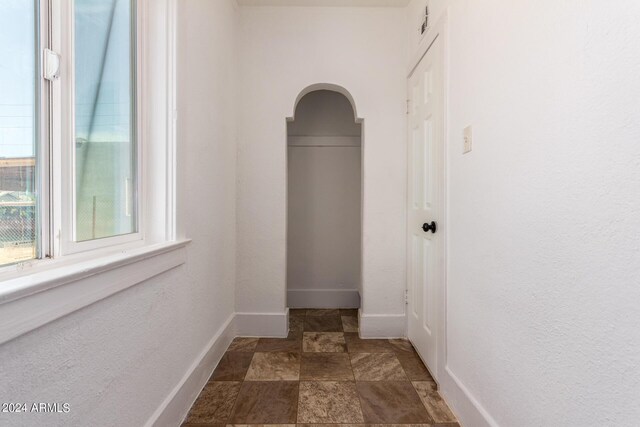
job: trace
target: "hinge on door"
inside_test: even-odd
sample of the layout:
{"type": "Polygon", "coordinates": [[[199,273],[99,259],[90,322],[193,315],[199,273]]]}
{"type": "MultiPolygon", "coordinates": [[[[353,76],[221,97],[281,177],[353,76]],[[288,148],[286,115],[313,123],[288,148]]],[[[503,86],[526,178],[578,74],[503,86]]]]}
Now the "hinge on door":
{"type": "Polygon", "coordinates": [[[405,305],[408,305],[408,291],[406,288],[404,292],[404,297],[405,305]]]}
{"type": "Polygon", "coordinates": [[[410,108],[410,101],[408,98],[406,101],[406,114],[409,114],[410,108]]]}

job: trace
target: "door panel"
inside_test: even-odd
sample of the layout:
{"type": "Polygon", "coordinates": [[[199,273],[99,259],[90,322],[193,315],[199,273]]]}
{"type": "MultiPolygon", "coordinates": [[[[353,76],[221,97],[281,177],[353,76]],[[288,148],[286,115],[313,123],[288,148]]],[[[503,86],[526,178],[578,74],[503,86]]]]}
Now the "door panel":
{"type": "Polygon", "coordinates": [[[408,212],[408,270],[409,274],[408,293],[408,336],[433,375],[437,375],[437,339],[436,334],[439,329],[437,324],[438,314],[443,308],[438,306],[439,296],[443,292],[444,250],[444,157],[443,120],[444,116],[443,61],[441,42],[437,38],[409,78],[408,91],[410,104],[408,124],[411,148],[408,152],[409,175],[408,180],[409,189],[408,212]],[[423,231],[422,226],[435,220],[437,229],[435,233],[423,231]]]}

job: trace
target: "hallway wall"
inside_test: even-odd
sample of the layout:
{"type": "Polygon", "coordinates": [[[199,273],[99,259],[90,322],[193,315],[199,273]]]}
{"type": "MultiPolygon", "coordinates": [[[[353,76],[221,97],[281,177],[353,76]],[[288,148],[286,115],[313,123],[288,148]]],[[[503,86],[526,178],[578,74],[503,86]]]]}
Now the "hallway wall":
{"type": "MultiPolygon", "coordinates": [[[[0,402],[29,402],[69,403],[70,413],[0,414],[0,424],[16,426],[142,426],[162,412],[163,406],[194,367],[196,374],[202,352],[208,350],[217,333],[222,333],[221,342],[226,340],[224,326],[233,316],[235,263],[235,147],[236,133],[234,88],[237,74],[235,37],[237,14],[234,1],[182,0],[179,4],[179,52],[178,63],[179,119],[178,151],[179,173],[178,210],[181,233],[193,239],[187,247],[185,264],[98,302],[0,346],[0,402]]],[[[149,56],[161,64],[167,39],[166,0],[147,1],[149,28],[155,35],[147,45],[149,56]]],[[[181,410],[187,411],[199,391],[198,381],[206,381],[209,371],[204,378],[195,378],[196,388],[191,396],[180,396],[184,401],[170,424],[165,417],[163,425],[179,425],[181,410]]],[[[157,79],[165,78],[166,67],[156,67],[157,79]]],[[[99,275],[83,279],[87,286],[101,279],[99,275]]],[[[162,110],[166,100],[159,99],[153,106],[162,110]]]]}
{"type": "MultiPolygon", "coordinates": [[[[447,379],[441,386],[465,425],[538,426],[560,425],[565,426],[636,425],[640,414],[640,328],[640,221],[640,143],[640,56],[638,52],[640,4],[636,1],[495,1],[431,0],[433,14],[440,14],[447,3],[450,25],[449,140],[449,209],[447,379]],[[473,152],[462,155],[463,127],[473,125],[473,152]],[[477,410],[464,406],[464,391],[476,402],[477,410]]],[[[408,30],[415,46],[415,24],[408,30]]]]}
{"type": "Polygon", "coordinates": [[[297,105],[294,121],[287,123],[288,166],[287,225],[287,306],[291,308],[359,308],[359,293],[361,270],[361,133],[360,124],[356,124],[353,109],[347,97],[337,92],[327,91],[315,91],[304,96],[297,105]]]}
{"type": "MultiPolygon", "coordinates": [[[[369,325],[377,321],[388,328],[384,333],[404,335],[406,153],[405,146],[405,73],[406,53],[405,12],[403,8],[242,7],[241,12],[241,105],[238,158],[238,244],[236,310],[246,314],[250,326],[285,317],[286,267],[286,118],[293,115],[294,102],[303,89],[316,83],[332,83],[346,88],[354,98],[358,116],[364,119],[364,190],[363,307],[365,316],[361,321],[363,334],[382,334],[369,325]]],[[[277,323],[273,333],[286,334],[282,323],[277,323]]]]}

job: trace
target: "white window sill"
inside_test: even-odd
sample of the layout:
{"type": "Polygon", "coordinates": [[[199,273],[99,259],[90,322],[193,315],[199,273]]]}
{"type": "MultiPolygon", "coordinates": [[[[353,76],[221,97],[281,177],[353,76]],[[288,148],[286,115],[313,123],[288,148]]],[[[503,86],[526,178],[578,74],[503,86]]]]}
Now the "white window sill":
{"type": "Polygon", "coordinates": [[[53,260],[48,268],[30,274],[23,272],[22,276],[0,282],[0,344],[10,340],[141,282],[184,264],[186,257],[186,246],[191,240],[181,240],[140,247],[93,259],[83,260],[72,263],[57,263],[53,260]]]}

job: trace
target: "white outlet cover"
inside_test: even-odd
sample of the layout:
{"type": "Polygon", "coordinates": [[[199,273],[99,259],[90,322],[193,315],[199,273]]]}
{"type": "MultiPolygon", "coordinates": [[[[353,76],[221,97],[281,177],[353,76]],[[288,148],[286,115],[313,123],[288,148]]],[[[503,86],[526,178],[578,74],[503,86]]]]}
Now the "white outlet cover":
{"type": "Polygon", "coordinates": [[[463,154],[470,152],[472,149],[473,136],[472,127],[470,124],[469,126],[465,127],[463,133],[463,154]]]}

